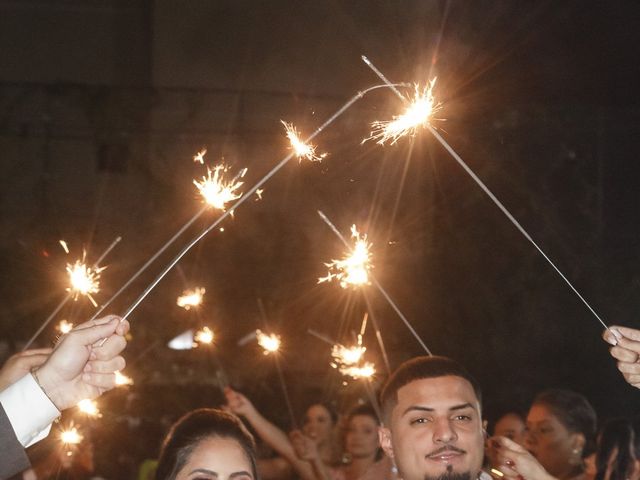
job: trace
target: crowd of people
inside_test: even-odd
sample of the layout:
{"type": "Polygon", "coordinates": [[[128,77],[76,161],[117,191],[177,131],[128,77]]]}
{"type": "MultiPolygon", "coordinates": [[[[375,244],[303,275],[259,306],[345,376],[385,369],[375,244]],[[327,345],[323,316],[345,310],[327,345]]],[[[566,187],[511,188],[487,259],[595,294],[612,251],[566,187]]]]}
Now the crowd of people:
{"type": "MultiPolygon", "coordinates": [[[[316,403],[308,407],[301,428],[288,433],[281,430],[242,393],[226,387],[224,405],[219,409],[203,408],[190,411],[171,426],[154,461],[143,464],[138,477],[144,480],[273,480],[280,479],[333,480],[509,480],[639,480],[640,476],[640,422],[634,419],[617,418],[604,423],[598,432],[595,410],[584,396],[568,390],[546,390],[536,396],[525,415],[515,411],[507,412],[489,426],[483,421],[481,388],[461,364],[447,357],[423,356],[405,362],[390,375],[374,405],[360,404],[341,417],[328,404],[316,403]],[[276,454],[268,459],[257,456],[254,435],[276,454]]],[[[115,386],[115,372],[124,368],[123,352],[129,323],[112,316],[82,324],[61,337],[55,348],[25,352],[9,359],[0,371],[0,479],[57,478],[62,468],[44,475],[30,468],[25,449],[45,438],[62,411],[76,405],[80,400],[96,398],[115,386]]],[[[623,327],[610,327],[603,336],[626,382],[640,389],[640,331],[623,327]]]]}

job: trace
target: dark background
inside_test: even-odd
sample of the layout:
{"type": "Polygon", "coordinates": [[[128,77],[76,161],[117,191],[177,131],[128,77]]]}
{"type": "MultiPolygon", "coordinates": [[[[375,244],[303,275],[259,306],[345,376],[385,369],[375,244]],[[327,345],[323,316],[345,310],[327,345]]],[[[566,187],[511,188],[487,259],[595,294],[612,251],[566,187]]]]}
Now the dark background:
{"type": "MultiPolygon", "coordinates": [[[[91,261],[119,234],[124,239],[108,258],[98,302],[104,301],[201,207],[191,180],[202,173],[190,158],[204,146],[211,165],[223,158],[236,170],[248,166],[247,189],[289,151],[279,120],[292,121],[308,134],[357,91],[379,82],[359,58],[364,53],[393,81],[423,82],[437,75],[436,97],[444,104],[434,125],[513,213],[607,323],[638,326],[639,288],[639,76],[640,4],[634,1],[268,1],[0,1],[0,263],[2,271],[0,325],[5,357],[27,340],[65,294],[64,265],[87,249],[91,261]],[[73,250],[67,257],[56,242],[63,237],[73,250]]],[[[126,353],[137,402],[176,414],[191,406],[221,401],[214,371],[222,366],[234,385],[250,394],[272,419],[288,424],[273,359],[262,356],[254,343],[239,347],[236,342],[256,328],[271,329],[283,335],[282,365],[296,412],[311,398],[333,398],[342,407],[365,392],[358,382],[346,386],[329,364],[329,346],[306,333],[309,327],[347,343],[366,309],[363,293],[315,282],[326,273],[322,263],[343,253],[341,244],[316,216],[323,209],[344,233],[355,222],[372,240],[376,275],[434,353],[452,356],[468,366],[484,385],[488,416],[508,407],[525,408],[537,390],[563,386],[586,394],[603,418],[637,412],[640,398],[622,379],[600,338],[602,327],[553,270],[426,131],[384,147],[362,142],[372,120],[389,118],[402,107],[392,92],[382,90],[366,96],[315,140],[319,150],[330,154],[321,164],[293,161],[266,185],[263,201],[249,202],[194,249],[131,316],[133,338],[126,353]],[[219,335],[214,353],[170,351],[165,345],[175,334],[209,324],[219,335]],[[204,307],[187,313],[174,304],[183,289],[201,285],[207,288],[204,307]]],[[[393,365],[423,352],[376,290],[366,288],[393,365]]],[[[121,314],[179,248],[218,215],[209,211],[112,306],[121,314]]],[[[79,299],[58,316],[78,322],[92,314],[88,301],[79,299]]],[[[386,374],[371,328],[364,339],[382,382],[386,374]]],[[[55,338],[54,324],[38,339],[41,346],[55,338]]]]}

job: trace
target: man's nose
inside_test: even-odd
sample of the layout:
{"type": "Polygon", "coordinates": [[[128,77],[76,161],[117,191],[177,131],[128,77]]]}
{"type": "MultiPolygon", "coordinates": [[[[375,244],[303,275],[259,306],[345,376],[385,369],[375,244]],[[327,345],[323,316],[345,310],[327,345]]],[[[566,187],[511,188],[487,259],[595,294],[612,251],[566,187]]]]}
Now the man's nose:
{"type": "Polygon", "coordinates": [[[434,442],[439,443],[450,443],[456,441],[458,437],[457,434],[448,419],[440,419],[435,421],[434,430],[434,442]]]}

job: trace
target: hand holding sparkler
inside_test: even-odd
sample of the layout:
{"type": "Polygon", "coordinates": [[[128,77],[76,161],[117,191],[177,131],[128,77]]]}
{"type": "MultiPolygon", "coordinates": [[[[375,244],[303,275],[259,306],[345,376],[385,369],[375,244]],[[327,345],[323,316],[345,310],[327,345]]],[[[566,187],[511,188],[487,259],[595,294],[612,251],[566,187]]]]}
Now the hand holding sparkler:
{"type": "Polygon", "coordinates": [[[618,361],[616,365],[629,385],[640,388],[640,358],[640,330],[619,326],[612,326],[603,332],[603,339],[612,346],[610,349],[611,356],[618,361]]]}
{"type": "Polygon", "coordinates": [[[126,346],[125,336],[129,328],[128,322],[121,322],[119,317],[111,316],[82,324],[62,337],[53,352],[42,366],[33,371],[33,375],[42,389],[59,411],[76,405],[82,400],[95,398],[115,386],[115,371],[124,368],[125,360],[119,355],[126,346]],[[103,338],[109,339],[102,347],[94,345],[103,338]]]}
{"type": "Polygon", "coordinates": [[[42,365],[47,359],[53,350],[50,348],[44,348],[40,349],[33,349],[20,352],[13,355],[5,362],[0,371],[0,392],[4,389],[26,375],[32,370],[42,365]]]}

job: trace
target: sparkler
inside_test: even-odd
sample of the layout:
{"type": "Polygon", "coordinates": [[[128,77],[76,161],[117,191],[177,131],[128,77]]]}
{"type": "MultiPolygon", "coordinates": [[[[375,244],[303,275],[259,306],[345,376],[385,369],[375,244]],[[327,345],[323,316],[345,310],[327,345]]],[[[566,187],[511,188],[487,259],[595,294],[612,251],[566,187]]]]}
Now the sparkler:
{"type": "MultiPolygon", "coordinates": [[[[122,319],[127,319],[128,317],[158,284],[175,265],[203,238],[239,207],[280,170],[295,156],[295,152],[292,151],[282,159],[250,189],[241,196],[230,208],[226,210],[211,224],[206,228],[181,250],[178,254],[130,306],[123,315],[122,319]]],[[[388,84],[372,86],[357,93],[344,104],[309,136],[303,143],[308,143],[331,124],[345,112],[356,102],[362,98],[368,93],[374,90],[382,88],[389,88],[388,84]]]]}
{"type": "MultiPolygon", "coordinates": [[[[225,166],[221,164],[211,169],[207,167],[207,176],[203,176],[201,181],[194,180],[193,182],[206,203],[215,208],[224,211],[227,204],[228,203],[241,197],[241,193],[236,192],[243,184],[243,182],[233,180],[229,181],[224,181],[223,174],[229,169],[225,166]]],[[[242,178],[246,174],[247,170],[245,167],[238,176],[242,178]]]]}
{"type": "Polygon", "coordinates": [[[318,283],[329,282],[335,279],[339,281],[341,287],[345,289],[351,286],[356,288],[362,285],[369,285],[369,271],[372,267],[370,261],[371,257],[370,250],[371,245],[368,243],[366,233],[361,237],[354,223],[351,228],[351,237],[355,239],[354,247],[350,251],[342,260],[333,260],[329,263],[324,264],[329,268],[328,276],[318,278],[318,283]]]}
{"type": "MultiPolygon", "coordinates": [[[[376,279],[370,271],[369,276],[371,282],[384,297],[418,342],[428,355],[432,355],[432,354],[428,347],[424,343],[413,327],[388,294],[376,279]]],[[[318,213],[321,218],[338,237],[342,241],[345,246],[350,247],[346,239],[329,219],[322,211],[318,211],[318,213]]]]}
{"type": "Polygon", "coordinates": [[[281,340],[279,335],[273,333],[271,334],[267,334],[263,333],[260,329],[256,329],[256,337],[258,344],[264,349],[263,354],[266,355],[277,352],[279,349],[281,344],[281,340]]]}
{"type": "Polygon", "coordinates": [[[118,386],[127,386],[132,385],[134,384],[133,380],[129,377],[126,376],[119,371],[115,371],[115,385],[118,386]]]}
{"type": "Polygon", "coordinates": [[[78,429],[71,424],[68,428],[61,431],[59,436],[60,440],[65,446],[72,445],[77,445],[81,443],[84,437],[78,432],[78,429]]]}
{"type": "Polygon", "coordinates": [[[86,296],[96,308],[97,304],[91,295],[99,292],[99,281],[101,272],[107,267],[98,267],[96,268],[88,267],[85,263],[86,252],[83,252],[83,256],[82,260],[78,260],[73,264],[67,264],[66,270],[69,275],[70,285],[67,290],[71,294],[74,301],[76,301],[80,295],[86,296]]]}
{"type": "MultiPolygon", "coordinates": [[[[27,350],[46,327],[60,311],[64,306],[72,297],[72,292],[69,292],[66,296],[45,320],[30,339],[26,343],[22,350],[23,351],[27,350]]],[[[117,244],[121,241],[122,237],[118,236],[107,248],[98,259],[97,259],[92,268],[94,270],[99,269],[99,265],[117,244]]],[[[60,244],[66,246],[66,242],[61,239],[60,244]]]]}
{"type": "Polygon", "coordinates": [[[214,333],[209,327],[205,326],[202,329],[197,331],[194,336],[194,340],[200,344],[212,344],[214,339],[214,333]]]}
{"type": "Polygon", "coordinates": [[[65,319],[64,319],[59,322],[59,323],[57,327],[58,331],[62,334],[64,334],[69,333],[72,329],[74,324],[69,322],[65,319]]]}
{"type": "Polygon", "coordinates": [[[285,128],[287,137],[290,141],[291,147],[300,161],[304,158],[310,161],[319,162],[323,160],[327,156],[327,152],[319,155],[316,154],[316,147],[308,143],[301,140],[297,131],[294,125],[281,120],[281,122],[285,128]]]}
{"type": "Polygon", "coordinates": [[[177,298],[177,305],[183,308],[188,311],[190,308],[199,306],[203,301],[203,297],[205,293],[205,288],[201,287],[197,287],[191,290],[185,290],[182,295],[177,298]]]}
{"type": "MultiPolygon", "coordinates": [[[[484,192],[526,239],[530,242],[548,263],[560,276],[569,287],[595,317],[605,329],[609,330],[608,326],[562,272],[533,239],[520,223],[519,223],[511,213],[466,163],[457,153],[432,126],[425,121],[421,123],[429,131],[451,156],[465,171],[484,192]]],[[[381,79],[392,89],[401,100],[406,103],[407,100],[393,85],[367,58],[363,56],[363,60],[376,74],[381,79]]],[[[411,131],[411,127],[396,137],[393,143],[401,136],[405,135],[411,131]]],[[[411,104],[408,111],[416,107],[416,104],[411,104]]],[[[416,118],[417,116],[407,118],[416,118]]]]}
{"type": "Polygon", "coordinates": [[[89,416],[97,418],[103,417],[99,410],[96,401],[87,399],[80,401],[77,405],[78,409],[83,413],[89,416]]]}

